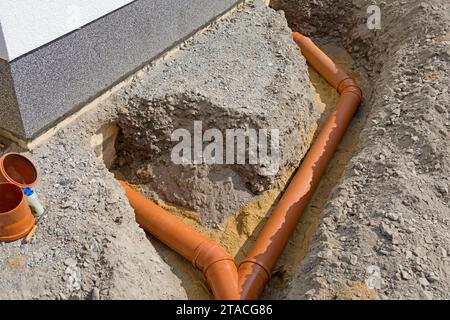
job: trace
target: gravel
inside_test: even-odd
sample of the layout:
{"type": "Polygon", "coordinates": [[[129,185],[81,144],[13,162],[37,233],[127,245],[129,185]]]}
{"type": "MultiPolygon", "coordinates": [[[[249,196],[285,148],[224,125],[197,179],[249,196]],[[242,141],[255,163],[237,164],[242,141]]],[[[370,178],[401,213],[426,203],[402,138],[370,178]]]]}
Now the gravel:
{"type": "MultiPolygon", "coordinates": [[[[26,154],[35,162],[42,176],[36,190],[46,209],[46,214],[41,220],[32,243],[26,244],[19,241],[2,245],[0,252],[0,299],[185,299],[189,296],[188,287],[179,276],[179,272],[164,261],[166,249],[156,240],[146,235],[135,222],[134,214],[114,176],[97,156],[91,144],[92,138],[105,125],[118,122],[131,142],[140,131],[150,137],[158,132],[150,130],[164,124],[153,122],[156,104],[173,104],[175,109],[183,111],[182,119],[190,109],[178,99],[188,100],[200,107],[205,106],[200,115],[210,114],[217,119],[216,110],[225,114],[218,126],[232,126],[239,115],[256,124],[256,128],[282,127],[282,139],[290,142],[280,144],[286,155],[280,167],[296,166],[308,148],[308,136],[314,133],[313,125],[318,115],[313,108],[305,60],[298,53],[284,16],[259,4],[251,4],[240,7],[230,16],[214,24],[206,31],[190,40],[172,58],[148,67],[127,86],[59,132],[49,140],[26,154]],[[141,122],[143,115],[152,126],[141,122]],[[285,113],[275,112],[274,108],[281,108],[285,113]],[[304,118],[297,121],[298,115],[304,118]]],[[[210,172],[211,181],[187,189],[193,196],[196,189],[207,191],[212,182],[232,177],[235,189],[227,199],[237,202],[240,191],[254,198],[253,188],[235,182],[243,177],[249,179],[255,175],[249,166],[237,174],[232,166],[225,172],[210,172]]],[[[266,189],[275,183],[278,177],[260,177],[253,187],[266,189]]],[[[181,179],[174,168],[175,176],[167,176],[168,170],[164,167],[159,182],[174,179],[184,186],[193,184],[181,179]]],[[[135,139],[128,149],[139,155],[148,151],[139,152],[135,139]]],[[[226,196],[230,189],[223,190],[218,187],[219,193],[208,196],[226,196]]],[[[213,222],[222,217],[212,217],[213,222]]]]}
{"type": "MultiPolygon", "coordinates": [[[[382,280],[379,289],[371,284],[375,299],[450,299],[450,270],[448,256],[443,254],[450,242],[450,198],[448,192],[450,181],[450,150],[449,127],[450,96],[448,90],[450,82],[449,70],[450,64],[449,38],[450,22],[448,1],[439,0],[427,2],[413,0],[380,2],[382,17],[382,29],[370,31],[365,24],[367,18],[366,7],[374,2],[361,0],[323,1],[272,0],[273,7],[286,10],[286,15],[292,28],[314,36],[318,42],[336,41],[353,55],[355,70],[369,72],[370,88],[365,90],[365,101],[360,112],[369,114],[360,133],[358,146],[321,214],[321,222],[311,242],[310,251],[289,281],[289,285],[278,297],[294,299],[333,299],[348,291],[350,283],[367,281],[367,269],[377,265],[382,280]],[[359,256],[356,265],[346,260],[337,267],[330,256],[320,253],[329,251],[330,243],[334,252],[359,256]],[[325,281],[324,274],[336,279],[332,285],[325,281]],[[352,209],[342,211],[342,204],[353,203],[352,209]],[[342,237],[351,238],[353,242],[341,241],[342,237]]],[[[347,298],[360,299],[357,293],[369,289],[360,287],[347,298]]]]}
{"type": "MultiPolygon", "coordinates": [[[[285,11],[291,27],[314,37],[319,42],[337,42],[352,54],[355,70],[368,73],[370,82],[365,91],[365,101],[357,118],[364,123],[357,135],[357,145],[331,194],[327,197],[323,210],[319,210],[320,223],[309,243],[309,252],[287,275],[281,286],[276,286],[277,276],[269,285],[264,298],[309,299],[449,299],[450,203],[450,110],[449,75],[450,59],[449,42],[450,22],[448,1],[394,0],[380,3],[382,11],[382,30],[370,31],[365,26],[367,5],[373,1],[355,0],[276,0],[271,5],[285,11]]],[[[270,82],[276,69],[286,65],[286,80],[292,72],[296,80],[283,82],[288,88],[267,86],[268,105],[307,92],[300,108],[305,111],[309,104],[308,90],[291,88],[307,79],[295,67],[304,68],[304,59],[293,56],[294,44],[289,45],[288,30],[282,15],[250,3],[223,21],[213,24],[207,33],[188,43],[164,65],[148,66],[143,78],[137,75],[131,87],[127,87],[27,154],[34,160],[42,175],[37,191],[47,210],[31,243],[16,242],[0,245],[0,299],[186,299],[190,294],[179,269],[165,262],[162,245],[144,233],[135,223],[134,214],[116,180],[90,146],[91,138],[103,124],[115,122],[139,97],[157,103],[173,102],[178,108],[176,85],[164,83],[196,74],[192,80],[177,84],[196,102],[203,96],[210,99],[210,107],[218,104],[221,92],[224,101],[236,103],[234,111],[255,100],[243,91],[245,105],[225,94],[229,91],[237,94],[243,83],[224,80],[220,88],[215,81],[208,86],[201,82],[205,70],[227,74],[227,62],[232,68],[239,56],[214,63],[192,67],[197,59],[210,59],[203,49],[211,46],[211,50],[238,45],[243,56],[259,47],[263,57],[248,59],[241,72],[251,70],[260,73],[256,80],[270,82]],[[273,39],[278,34],[284,34],[280,48],[272,51],[273,39]],[[234,42],[220,43],[219,35],[234,42]],[[298,90],[287,95],[285,90],[298,90]],[[240,36],[247,40],[239,43],[240,36]]],[[[153,112],[129,110],[129,121],[140,121],[139,115],[153,116],[153,112]]],[[[258,184],[267,189],[273,182],[261,179],[258,184]]],[[[309,124],[315,120],[311,109],[304,123],[309,124]]],[[[304,145],[297,139],[288,148],[304,145]]],[[[255,93],[267,93],[258,84],[255,93]]],[[[285,107],[285,112],[293,112],[293,107],[285,107]]],[[[293,163],[293,158],[288,158],[284,164],[293,163]]],[[[152,185],[153,192],[161,191],[152,185]]]]}

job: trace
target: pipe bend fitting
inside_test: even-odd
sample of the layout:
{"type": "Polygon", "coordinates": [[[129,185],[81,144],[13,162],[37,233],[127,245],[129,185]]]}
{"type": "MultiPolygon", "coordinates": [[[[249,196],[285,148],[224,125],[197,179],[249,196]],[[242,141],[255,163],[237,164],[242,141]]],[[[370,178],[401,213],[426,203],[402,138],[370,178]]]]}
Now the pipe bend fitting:
{"type": "Polygon", "coordinates": [[[342,95],[342,94],[350,92],[356,94],[362,101],[363,94],[362,90],[354,79],[350,77],[346,77],[348,78],[342,80],[339,84],[337,88],[336,88],[339,94],[342,95]]]}
{"type": "Polygon", "coordinates": [[[216,300],[239,300],[238,273],[234,259],[218,244],[211,240],[206,240],[201,243],[195,251],[194,258],[192,262],[197,269],[201,270],[211,289],[216,300]]]}
{"type": "Polygon", "coordinates": [[[228,253],[225,249],[212,240],[208,239],[201,243],[196,249],[192,263],[194,267],[202,271],[203,274],[205,275],[210,267],[216,263],[223,261],[232,261],[234,265],[234,260],[228,253]]]}

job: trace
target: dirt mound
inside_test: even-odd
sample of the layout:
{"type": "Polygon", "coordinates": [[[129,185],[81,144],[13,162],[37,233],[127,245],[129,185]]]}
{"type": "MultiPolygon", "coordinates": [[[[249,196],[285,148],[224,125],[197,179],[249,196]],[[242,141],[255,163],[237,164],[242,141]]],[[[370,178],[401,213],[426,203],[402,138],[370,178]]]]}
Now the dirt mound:
{"type": "Polygon", "coordinates": [[[176,59],[148,74],[126,91],[127,105],[122,108],[117,123],[123,129],[118,148],[120,159],[117,168],[131,183],[140,185],[145,194],[152,199],[159,199],[200,213],[203,222],[214,225],[262,192],[276,187],[287,170],[297,167],[307,150],[314,134],[319,113],[314,103],[305,60],[299,53],[285,19],[282,15],[258,2],[251,10],[239,10],[212,32],[207,32],[185,47],[176,59]],[[262,134],[267,130],[268,157],[279,158],[264,162],[251,163],[249,148],[244,149],[243,164],[234,155],[229,162],[229,153],[241,152],[237,146],[240,137],[229,142],[230,130],[243,130],[246,148],[250,146],[251,129],[259,143],[258,152],[262,152],[262,134]],[[223,147],[218,164],[192,161],[197,156],[195,148],[199,147],[200,151],[207,147],[206,136],[212,130],[220,133],[219,138],[213,138],[223,147]],[[172,139],[172,133],[180,130],[189,135],[189,161],[181,164],[173,161],[173,149],[180,141],[172,139]],[[279,148],[275,150],[275,137],[272,130],[278,130],[279,148]],[[200,132],[200,142],[195,141],[200,132]]]}

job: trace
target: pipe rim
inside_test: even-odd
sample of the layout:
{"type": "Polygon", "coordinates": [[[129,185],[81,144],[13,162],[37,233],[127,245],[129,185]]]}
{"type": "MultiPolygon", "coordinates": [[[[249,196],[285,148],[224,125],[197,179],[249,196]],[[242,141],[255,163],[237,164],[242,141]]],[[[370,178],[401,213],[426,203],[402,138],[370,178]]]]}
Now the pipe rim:
{"type": "MultiPolygon", "coordinates": [[[[29,214],[30,216],[19,221],[14,224],[3,226],[0,228],[11,227],[18,227],[19,229],[18,233],[9,234],[0,236],[0,242],[10,242],[18,240],[26,236],[33,228],[35,224],[35,220],[30,209],[29,214]],[[20,226],[23,228],[20,231],[20,226]]],[[[7,182],[0,182],[0,190],[6,187],[13,189],[17,192],[17,200],[15,204],[14,202],[14,207],[7,211],[0,212],[0,217],[2,218],[14,214],[18,214],[17,212],[15,213],[16,210],[21,207],[25,207],[29,209],[25,196],[21,188],[13,183],[7,182]]]]}
{"type": "Polygon", "coordinates": [[[30,226],[23,231],[17,234],[9,236],[1,236],[0,238],[0,242],[12,242],[20,239],[24,237],[29,234],[32,230],[35,224],[33,223],[34,224],[30,224],[30,226]]]}
{"type": "Polygon", "coordinates": [[[32,160],[25,156],[19,153],[11,152],[12,153],[7,153],[3,155],[0,159],[0,173],[8,182],[13,184],[21,188],[34,187],[38,179],[39,175],[36,167],[32,160]],[[9,160],[9,158],[14,158],[19,159],[27,166],[33,177],[32,181],[25,181],[25,183],[18,182],[9,175],[5,166],[5,161],[9,160]]]}

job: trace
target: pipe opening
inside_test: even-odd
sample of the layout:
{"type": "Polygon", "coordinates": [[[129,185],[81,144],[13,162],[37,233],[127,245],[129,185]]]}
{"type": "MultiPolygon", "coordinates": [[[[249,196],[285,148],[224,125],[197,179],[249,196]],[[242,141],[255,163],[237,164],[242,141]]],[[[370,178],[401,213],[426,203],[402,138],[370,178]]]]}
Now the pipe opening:
{"type": "Polygon", "coordinates": [[[15,183],[23,187],[32,186],[36,183],[38,176],[37,170],[33,163],[27,158],[19,154],[13,153],[5,154],[0,162],[0,173],[3,175],[4,179],[10,182],[15,183]]]}
{"type": "Polygon", "coordinates": [[[2,195],[0,198],[0,214],[9,212],[16,208],[21,202],[23,198],[23,192],[19,187],[9,183],[0,183],[0,194],[2,195]]]}

